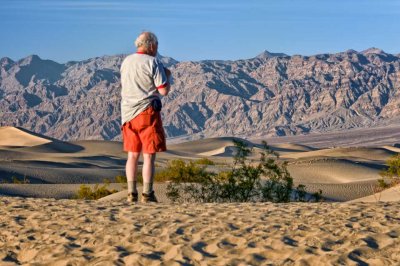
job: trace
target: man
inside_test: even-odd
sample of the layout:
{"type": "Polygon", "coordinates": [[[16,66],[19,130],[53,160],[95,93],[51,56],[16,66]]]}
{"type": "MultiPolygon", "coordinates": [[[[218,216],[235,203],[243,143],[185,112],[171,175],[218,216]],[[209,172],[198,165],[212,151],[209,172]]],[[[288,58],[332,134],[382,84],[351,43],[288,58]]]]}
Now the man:
{"type": "Polygon", "coordinates": [[[121,66],[121,84],[122,88],[121,93],[122,98],[121,103],[122,127],[124,151],[128,152],[128,157],[126,165],[126,172],[128,187],[128,202],[138,202],[138,192],[136,187],[138,162],[140,154],[143,151],[143,166],[142,170],[143,184],[142,202],[157,202],[153,187],[156,152],[161,152],[166,151],[166,142],[160,114],[161,106],[160,95],[166,96],[169,93],[170,87],[168,80],[171,73],[156,57],[158,48],[158,41],[156,35],[150,32],[143,32],[137,38],[135,42],[137,49],[137,53],[127,56],[124,60],[121,66]]]}

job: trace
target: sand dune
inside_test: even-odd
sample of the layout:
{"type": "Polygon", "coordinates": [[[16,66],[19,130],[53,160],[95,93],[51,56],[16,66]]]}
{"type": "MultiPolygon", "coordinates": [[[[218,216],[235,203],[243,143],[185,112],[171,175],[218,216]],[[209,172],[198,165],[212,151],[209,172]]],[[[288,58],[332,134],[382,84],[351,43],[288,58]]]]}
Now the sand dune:
{"type": "Polygon", "coordinates": [[[235,155],[236,150],[234,146],[223,146],[223,147],[213,150],[211,150],[206,152],[198,153],[198,155],[203,156],[212,156],[227,157],[231,157],[235,155]]]}
{"type": "Polygon", "coordinates": [[[364,197],[358,198],[354,200],[348,202],[348,203],[361,202],[400,202],[400,185],[396,186],[388,189],[381,192],[375,193],[375,194],[364,197]]]}
{"type": "Polygon", "coordinates": [[[250,146],[255,145],[257,144],[255,144],[246,140],[237,138],[229,137],[223,137],[219,138],[212,138],[204,139],[177,144],[170,145],[169,148],[172,150],[178,150],[182,152],[186,152],[194,154],[198,154],[215,150],[220,149],[224,147],[231,146],[233,146],[233,140],[235,139],[240,140],[244,142],[250,146]]]}
{"type": "Polygon", "coordinates": [[[350,147],[348,148],[336,148],[317,150],[304,152],[292,153],[281,156],[284,158],[298,159],[312,157],[323,157],[344,158],[348,158],[356,160],[382,161],[386,161],[390,157],[396,154],[395,150],[385,148],[377,147],[368,147],[370,148],[362,147],[350,147]]]}
{"type": "Polygon", "coordinates": [[[386,146],[382,147],[384,148],[391,151],[395,153],[400,153],[400,144],[395,145],[397,146],[386,146]]]}
{"type": "MultiPolygon", "coordinates": [[[[127,154],[122,151],[122,142],[94,141],[84,141],[62,142],[21,129],[9,127],[0,128],[0,139],[4,145],[0,149],[0,179],[9,182],[12,176],[28,178],[31,184],[24,185],[27,192],[22,194],[23,189],[19,189],[18,195],[27,196],[48,196],[61,198],[48,190],[57,191],[51,185],[63,184],[76,186],[83,183],[95,184],[102,183],[104,179],[112,180],[118,175],[124,175],[124,168],[127,154]],[[43,184],[41,193],[30,193],[37,189],[39,184],[43,184]]],[[[376,185],[376,180],[380,178],[379,171],[383,169],[385,160],[396,153],[400,148],[392,146],[374,147],[344,147],[317,149],[308,143],[307,145],[295,143],[272,143],[271,148],[281,154],[281,158],[289,162],[288,168],[293,177],[296,184],[304,184],[309,188],[310,192],[322,189],[324,195],[330,200],[341,201],[350,200],[374,194],[371,186],[376,185]]],[[[168,146],[169,151],[157,155],[157,171],[166,165],[171,159],[195,160],[205,157],[222,164],[231,163],[235,151],[232,137],[224,137],[192,141],[168,146]]],[[[256,162],[259,156],[261,144],[245,141],[249,145],[255,147],[251,159],[256,162]]],[[[0,189],[0,194],[7,195],[17,195],[15,186],[9,185],[0,189]]],[[[212,171],[219,171],[223,166],[212,166],[212,171]]],[[[72,193],[60,193],[63,197],[72,193]]],[[[162,187],[162,184],[156,186],[162,187]]]]}
{"type": "MultiPolygon", "coordinates": [[[[250,157],[256,156],[262,147],[262,145],[258,143],[254,143],[244,139],[229,137],[223,137],[219,138],[212,138],[193,141],[177,144],[169,145],[170,153],[175,154],[179,154],[181,153],[186,155],[186,158],[190,154],[191,156],[212,157],[233,157],[236,152],[236,149],[234,145],[234,140],[239,140],[243,142],[249,146],[247,147],[253,148],[254,154],[249,156],[250,157]]],[[[292,148],[293,150],[297,150],[296,148],[292,148]]],[[[300,147],[301,145],[295,146],[300,147]]],[[[301,149],[305,149],[304,147],[301,149]]]]}
{"type": "Polygon", "coordinates": [[[104,155],[120,157],[126,157],[126,153],[123,150],[122,142],[112,141],[108,141],[88,140],[83,140],[79,141],[74,141],[70,142],[71,144],[82,147],[81,154],[85,154],[86,153],[92,155],[94,154],[99,155],[104,155]]]}
{"type": "Polygon", "coordinates": [[[306,160],[293,162],[288,165],[288,168],[294,179],[299,182],[328,183],[332,184],[341,183],[346,183],[363,181],[374,180],[381,178],[379,174],[380,169],[376,164],[356,163],[350,160],[340,159],[320,159],[306,160]]]}
{"type": "Polygon", "coordinates": [[[54,141],[47,143],[33,146],[29,147],[25,147],[19,150],[35,153],[75,153],[80,151],[84,149],[78,145],[74,145],[66,142],[57,141],[54,141]]]}
{"type": "Polygon", "coordinates": [[[1,146],[10,147],[15,147],[32,146],[44,144],[51,142],[51,139],[41,135],[30,132],[21,128],[11,127],[0,127],[0,144],[0,148],[2,148],[1,146]]]}
{"type": "Polygon", "coordinates": [[[283,155],[295,153],[306,152],[316,150],[315,148],[309,146],[292,143],[279,143],[281,144],[277,144],[269,145],[271,149],[277,152],[281,155],[283,155]]]}

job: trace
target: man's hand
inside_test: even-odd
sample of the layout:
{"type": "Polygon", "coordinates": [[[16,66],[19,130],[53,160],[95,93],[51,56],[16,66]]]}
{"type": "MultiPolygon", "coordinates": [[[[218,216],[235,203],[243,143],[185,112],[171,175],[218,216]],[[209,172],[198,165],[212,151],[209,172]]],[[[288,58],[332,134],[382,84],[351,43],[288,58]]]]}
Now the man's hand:
{"type": "Polygon", "coordinates": [[[170,89],[170,85],[169,85],[165,88],[158,89],[158,93],[162,95],[163,96],[169,95],[168,94],[170,89]]]}

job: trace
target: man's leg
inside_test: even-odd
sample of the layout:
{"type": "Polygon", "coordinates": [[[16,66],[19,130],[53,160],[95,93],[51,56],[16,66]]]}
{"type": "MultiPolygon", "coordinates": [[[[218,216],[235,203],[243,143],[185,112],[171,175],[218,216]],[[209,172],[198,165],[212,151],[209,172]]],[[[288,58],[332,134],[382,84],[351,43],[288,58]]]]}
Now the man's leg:
{"type": "Polygon", "coordinates": [[[137,194],[137,189],[136,185],[137,181],[137,174],[138,162],[140,154],[139,152],[128,152],[128,157],[126,165],[126,174],[128,186],[128,194],[133,193],[137,194]]]}
{"type": "Polygon", "coordinates": [[[143,153],[143,167],[142,171],[143,179],[143,193],[147,194],[147,195],[151,193],[153,190],[153,185],[155,169],[155,163],[156,153],[151,154],[145,153],[143,153]]]}

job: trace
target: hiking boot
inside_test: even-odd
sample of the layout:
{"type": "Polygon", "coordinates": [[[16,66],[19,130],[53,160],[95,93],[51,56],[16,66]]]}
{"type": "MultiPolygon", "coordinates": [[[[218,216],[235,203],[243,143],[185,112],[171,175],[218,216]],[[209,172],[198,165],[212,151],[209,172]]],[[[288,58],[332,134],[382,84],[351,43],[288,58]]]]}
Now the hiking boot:
{"type": "Polygon", "coordinates": [[[158,202],[156,197],[154,191],[153,191],[148,194],[144,193],[142,193],[142,203],[147,203],[151,202],[156,203],[158,202]]]}
{"type": "Polygon", "coordinates": [[[138,193],[128,193],[127,201],[131,203],[138,202],[138,193]]]}

